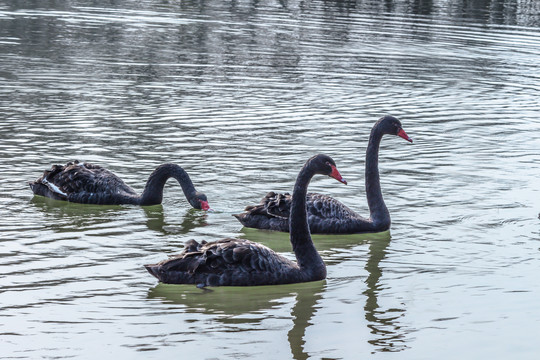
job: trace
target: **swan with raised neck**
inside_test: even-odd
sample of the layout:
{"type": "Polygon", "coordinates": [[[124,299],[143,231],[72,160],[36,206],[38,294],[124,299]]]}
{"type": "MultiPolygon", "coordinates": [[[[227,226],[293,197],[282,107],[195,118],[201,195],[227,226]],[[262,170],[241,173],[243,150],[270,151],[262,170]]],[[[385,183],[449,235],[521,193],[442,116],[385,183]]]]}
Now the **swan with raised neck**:
{"type": "MultiPolygon", "coordinates": [[[[366,152],[365,175],[366,195],[370,213],[369,218],[364,218],[338,200],[326,195],[315,193],[307,193],[307,207],[309,224],[311,233],[346,234],[384,231],[390,229],[391,221],[389,211],[384,201],[381,189],[378,165],[379,146],[383,136],[387,134],[398,136],[412,143],[412,140],[403,129],[400,121],[393,116],[384,116],[377,121],[372,128],[366,152]]],[[[287,193],[281,194],[269,192],[258,205],[246,207],[244,213],[234,215],[245,227],[279,231],[289,231],[289,218],[291,203],[291,195],[287,193]]]]}
{"type": "Polygon", "coordinates": [[[334,161],[328,156],[320,154],[311,158],[305,163],[297,178],[294,189],[291,209],[290,234],[291,245],[297,260],[295,263],[261,244],[242,239],[224,239],[212,242],[204,242],[199,243],[194,240],[187,242],[184,251],[176,256],[153,265],[145,265],[146,269],[161,282],[179,284],[195,284],[200,287],[209,286],[246,286],[283,284],[321,280],[326,277],[326,267],[321,257],[318,253],[312,241],[309,229],[306,210],[306,202],[307,188],[312,177],[316,174],[327,175],[333,177],[341,182],[346,183],[337,169],[334,161]]]}

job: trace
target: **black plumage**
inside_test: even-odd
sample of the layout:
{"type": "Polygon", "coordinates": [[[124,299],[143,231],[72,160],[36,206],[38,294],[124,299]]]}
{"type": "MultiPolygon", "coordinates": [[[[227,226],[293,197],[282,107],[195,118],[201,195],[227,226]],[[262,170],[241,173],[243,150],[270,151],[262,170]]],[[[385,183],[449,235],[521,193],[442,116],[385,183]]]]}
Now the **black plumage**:
{"type": "MultiPolygon", "coordinates": [[[[378,120],[372,129],[366,153],[366,167],[365,171],[366,195],[370,211],[370,218],[364,218],[339,201],[329,196],[316,193],[308,193],[307,200],[308,219],[311,233],[318,234],[346,234],[384,231],[390,228],[391,221],[389,212],[384,201],[381,191],[378,166],[378,159],[379,145],[383,135],[388,134],[397,135],[411,142],[413,142],[404,131],[399,120],[391,116],[385,116],[378,120]]],[[[245,227],[281,231],[289,231],[289,217],[291,201],[291,195],[287,193],[281,194],[269,192],[258,205],[246,207],[243,213],[234,215],[245,227]]]]}
{"type": "Polygon", "coordinates": [[[46,170],[42,176],[29,184],[34,194],[56,199],[79,203],[109,205],[121,204],[154,205],[162,203],[163,189],[166,182],[170,177],[175,178],[180,184],[187,199],[193,208],[208,210],[208,201],[205,194],[197,192],[189,176],[185,170],[176,164],[164,164],[157,167],[149,177],[144,190],[140,195],[112,172],[97,165],[75,161],[62,165],[53,165],[50,170],[46,170]]]}
{"type": "Polygon", "coordinates": [[[336,168],[334,162],[330,157],[320,154],[309,159],[299,173],[293,193],[295,197],[291,204],[290,211],[290,239],[297,261],[296,263],[276,253],[269,248],[261,244],[242,239],[224,239],[212,242],[204,242],[199,243],[194,240],[187,242],[183,252],[178,255],[157,264],[145,266],[148,271],[162,282],[166,283],[187,284],[196,284],[200,286],[242,286],[282,284],[320,280],[326,278],[326,268],[311,239],[307,219],[306,205],[307,187],[312,177],[316,174],[328,175],[344,182],[336,168]]]}

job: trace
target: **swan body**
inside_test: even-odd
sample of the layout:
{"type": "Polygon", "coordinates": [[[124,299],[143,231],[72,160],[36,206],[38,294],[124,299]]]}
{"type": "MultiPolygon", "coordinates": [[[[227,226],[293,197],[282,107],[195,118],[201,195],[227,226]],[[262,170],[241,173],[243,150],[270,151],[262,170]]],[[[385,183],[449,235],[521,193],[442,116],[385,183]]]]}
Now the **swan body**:
{"type": "MultiPolygon", "coordinates": [[[[367,220],[363,218],[341,202],[327,195],[316,193],[307,193],[307,204],[308,220],[311,233],[316,234],[333,233],[338,234],[360,232],[353,228],[355,224],[367,220]]],[[[254,228],[285,232],[289,231],[289,220],[290,206],[292,199],[291,194],[287,193],[280,194],[273,192],[269,192],[261,201],[258,205],[246,207],[245,212],[241,214],[234,215],[243,225],[250,228],[254,228]]]]}
{"type": "MultiPolygon", "coordinates": [[[[339,201],[329,196],[316,193],[307,194],[307,203],[308,219],[311,233],[342,234],[347,234],[369,232],[377,232],[389,230],[391,222],[390,215],[382,196],[378,166],[378,159],[379,145],[383,135],[390,134],[399,136],[410,142],[413,142],[403,129],[399,120],[391,116],[386,116],[379,119],[372,128],[366,154],[366,167],[365,171],[366,193],[370,214],[370,218],[364,218],[339,201]]],[[[258,205],[246,207],[244,213],[234,215],[244,226],[254,228],[279,231],[288,231],[289,215],[292,197],[289,193],[279,194],[270,191],[258,205]]]]}
{"type": "Polygon", "coordinates": [[[209,209],[207,197],[203,193],[197,192],[189,176],[185,170],[176,164],[164,164],[157,167],[148,179],[143,193],[140,195],[112,172],[98,165],[76,161],[61,165],[53,165],[50,170],[46,170],[42,176],[29,184],[34,194],[65,201],[88,204],[114,205],[118,204],[155,205],[162,203],[163,189],[166,182],[170,177],[174,177],[181,185],[185,195],[193,208],[205,210],[209,209]]]}
{"type": "Polygon", "coordinates": [[[172,258],[155,265],[145,265],[146,269],[160,281],[164,283],[185,284],[195,284],[199,286],[242,286],[282,284],[324,279],[326,275],[325,272],[320,271],[316,274],[306,271],[301,271],[300,267],[295,263],[265,246],[248,240],[228,238],[212,242],[203,241],[199,243],[194,240],[188,242],[183,252],[172,258]]]}
{"type": "Polygon", "coordinates": [[[266,246],[245,239],[224,239],[212,242],[204,242],[199,243],[194,240],[189,241],[182,252],[178,255],[154,265],[145,265],[147,271],[163,283],[188,284],[195,284],[200,287],[209,286],[243,286],[283,284],[321,280],[326,277],[326,268],[311,239],[307,218],[306,205],[307,187],[312,177],[316,174],[322,174],[331,176],[342,182],[345,182],[337,170],[334,161],[328,156],[320,154],[309,159],[299,173],[293,193],[295,197],[291,204],[289,229],[290,239],[297,262],[292,261],[276,253],[266,246]]]}

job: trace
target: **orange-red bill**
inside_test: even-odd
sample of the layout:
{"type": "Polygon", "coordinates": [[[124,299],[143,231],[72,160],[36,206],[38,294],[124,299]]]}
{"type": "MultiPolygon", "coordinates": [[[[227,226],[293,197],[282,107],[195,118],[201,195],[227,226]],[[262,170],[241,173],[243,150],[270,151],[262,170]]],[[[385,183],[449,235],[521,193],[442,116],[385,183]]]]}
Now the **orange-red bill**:
{"type": "Polygon", "coordinates": [[[397,135],[408,141],[412,143],[413,141],[407,134],[403,129],[400,129],[397,135]]]}
{"type": "Polygon", "coordinates": [[[332,171],[330,175],[328,176],[330,176],[341,182],[345,184],[347,184],[347,182],[341,175],[335,166],[331,165],[332,171]]]}
{"type": "Polygon", "coordinates": [[[200,200],[201,208],[201,209],[206,211],[210,210],[210,205],[209,207],[208,201],[200,200]]]}

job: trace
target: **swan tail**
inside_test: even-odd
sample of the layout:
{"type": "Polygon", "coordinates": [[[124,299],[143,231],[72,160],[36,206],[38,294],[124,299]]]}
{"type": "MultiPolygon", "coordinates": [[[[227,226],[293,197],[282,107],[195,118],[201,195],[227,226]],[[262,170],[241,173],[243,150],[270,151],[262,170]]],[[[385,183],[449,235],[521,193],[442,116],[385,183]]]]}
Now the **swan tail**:
{"type": "Polygon", "coordinates": [[[163,282],[162,279],[160,270],[161,266],[159,265],[155,265],[155,264],[153,265],[144,265],[144,266],[149,273],[153,276],[157,278],[159,281],[163,282]]]}
{"type": "Polygon", "coordinates": [[[289,223],[287,218],[275,217],[268,216],[268,214],[263,214],[263,215],[247,213],[240,214],[233,214],[244,227],[250,228],[288,232],[289,223]]]}
{"type": "Polygon", "coordinates": [[[244,213],[232,215],[245,227],[252,228],[288,232],[288,219],[290,212],[290,201],[291,197],[289,193],[281,194],[270,192],[261,200],[260,204],[247,206],[244,211],[244,213]]]}
{"type": "Polygon", "coordinates": [[[41,181],[29,182],[29,185],[34,194],[47,197],[58,200],[68,200],[68,196],[57,187],[53,184],[49,182],[44,179],[41,181]]]}
{"type": "Polygon", "coordinates": [[[73,162],[70,162],[65,165],[53,165],[50,170],[45,170],[42,176],[33,182],[29,182],[30,187],[34,194],[43,196],[59,200],[68,200],[68,195],[58,187],[55,183],[55,177],[56,177],[65,170],[67,166],[80,163],[77,161],[73,162]]]}
{"type": "Polygon", "coordinates": [[[237,214],[233,214],[233,215],[243,226],[251,228],[259,228],[258,224],[260,221],[261,217],[260,215],[248,212],[244,212],[246,213],[237,214]]]}
{"type": "Polygon", "coordinates": [[[48,190],[45,186],[39,183],[35,182],[30,182],[28,183],[34,195],[46,196],[45,193],[46,190],[48,190]]]}
{"type": "Polygon", "coordinates": [[[249,215],[246,213],[242,213],[238,214],[233,214],[233,215],[242,225],[247,226],[246,224],[247,224],[246,216],[249,215]]]}
{"type": "Polygon", "coordinates": [[[190,240],[185,243],[184,249],[180,254],[169,259],[156,264],[144,265],[147,271],[161,282],[166,283],[188,284],[199,283],[201,279],[195,278],[194,276],[199,266],[206,264],[206,256],[202,251],[207,242],[203,240],[200,243],[195,240],[190,240]]]}

